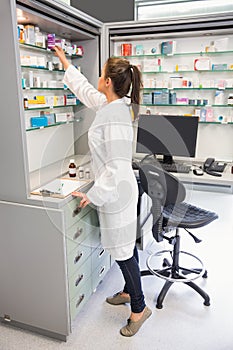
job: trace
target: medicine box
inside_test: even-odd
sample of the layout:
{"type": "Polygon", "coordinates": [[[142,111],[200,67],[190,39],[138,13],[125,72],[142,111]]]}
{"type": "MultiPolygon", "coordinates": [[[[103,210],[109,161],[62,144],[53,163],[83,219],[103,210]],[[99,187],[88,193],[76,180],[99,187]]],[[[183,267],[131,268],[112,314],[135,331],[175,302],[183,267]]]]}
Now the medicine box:
{"type": "Polygon", "coordinates": [[[156,105],[162,105],[160,104],[164,105],[169,104],[169,91],[167,90],[162,90],[160,91],[156,91],[152,93],[152,103],[156,105]]]}
{"type": "Polygon", "coordinates": [[[143,96],[143,104],[152,104],[152,94],[150,93],[144,93],[143,96]]]}
{"type": "Polygon", "coordinates": [[[161,59],[153,58],[152,60],[151,58],[149,59],[144,60],[143,67],[144,72],[157,72],[161,70],[161,59]]]}
{"type": "Polygon", "coordinates": [[[40,114],[41,119],[42,117],[46,117],[47,119],[47,124],[50,125],[56,124],[55,123],[55,113],[45,112],[46,111],[41,111],[40,114]]]}
{"type": "Polygon", "coordinates": [[[161,45],[161,54],[168,55],[173,55],[175,52],[176,46],[176,42],[174,41],[165,41],[167,42],[162,42],[161,45]]]}
{"type": "Polygon", "coordinates": [[[47,117],[31,117],[31,127],[41,127],[46,126],[48,125],[48,121],[47,117]]]}
{"type": "Polygon", "coordinates": [[[194,70],[210,70],[210,59],[208,58],[199,58],[194,60],[194,70]]]}
{"type": "Polygon", "coordinates": [[[63,122],[72,121],[74,118],[74,113],[72,112],[68,113],[70,112],[66,113],[56,113],[55,117],[56,121],[56,123],[63,122]]]}
{"type": "Polygon", "coordinates": [[[217,70],[227,70],[227,64],[212,64],[212,70],[216,71],[217,70]]]}

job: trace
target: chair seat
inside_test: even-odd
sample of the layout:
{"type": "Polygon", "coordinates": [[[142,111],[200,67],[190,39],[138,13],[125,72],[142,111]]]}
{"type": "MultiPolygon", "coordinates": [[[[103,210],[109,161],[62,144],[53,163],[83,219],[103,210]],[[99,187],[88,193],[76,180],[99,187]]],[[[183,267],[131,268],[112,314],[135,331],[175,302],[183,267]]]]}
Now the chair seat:
{"type": "Polygon", "coordinates": [[[174,205],[170,204],[163,208],[163,216],[167,225],[168,226],[185,228],[189,229],[202,227],[208,224],[214,220],[218,218],[217,214],[184,202],[174,205]]]}

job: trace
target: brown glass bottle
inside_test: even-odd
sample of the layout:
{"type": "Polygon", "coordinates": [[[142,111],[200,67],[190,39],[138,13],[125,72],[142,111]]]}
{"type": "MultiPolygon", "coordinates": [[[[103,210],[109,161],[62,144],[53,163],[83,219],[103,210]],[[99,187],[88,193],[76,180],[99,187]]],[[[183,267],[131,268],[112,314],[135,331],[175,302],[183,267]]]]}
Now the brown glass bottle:
{"type": "Polygon", "coordinates": [[[69,176],[72,177],[76,177],[76,166],[74,162],[74,159],[70,159],[69,170],[69,176]]]}

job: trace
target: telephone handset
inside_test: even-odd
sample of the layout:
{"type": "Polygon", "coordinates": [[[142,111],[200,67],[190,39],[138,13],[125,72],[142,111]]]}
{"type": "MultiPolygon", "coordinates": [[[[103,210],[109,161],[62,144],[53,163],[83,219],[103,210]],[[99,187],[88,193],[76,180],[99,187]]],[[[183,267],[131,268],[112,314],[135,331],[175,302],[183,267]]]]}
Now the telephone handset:
{"type": "Polygon", "coordinates": [[[222,162],[218,162],[213,158],[207,158],[203,165],[204,170],[207,174],[219,177],[223,175],[221,174],[224,170],[226,166],[226,163],[222,162]]]}
{"type": "Polygon", "coordinates": [[[211,164],[216,160],[213,158],[207,158],[203,165],[204,170],[208,169],[209,167],[210,169],[211,164]]]}

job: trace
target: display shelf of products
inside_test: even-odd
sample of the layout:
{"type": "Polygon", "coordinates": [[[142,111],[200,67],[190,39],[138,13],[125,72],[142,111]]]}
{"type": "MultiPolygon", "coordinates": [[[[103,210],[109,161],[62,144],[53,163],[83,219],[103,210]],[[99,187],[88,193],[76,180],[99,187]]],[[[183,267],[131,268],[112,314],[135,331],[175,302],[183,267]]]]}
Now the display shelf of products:
{"type": "Polygon", "coordinates": [[[46,128],[55,127],[61,125],[68,124],[76,122],[79,122],[80,120],[81,119],[76,120],[76,119],[74,120],[62,122],[59,122],[52,124],[44,126],[36,127],[31,127],[26,129],[27,133],[29,131],[38,130],[46,128]]]}
{"type": "MultiPolygon", "coordinates": [[[[55,54],[55,50],[49,49],[48,48],[35,45],[23,43],[19,43],[19,46],[22,48],[27,49],[31,49],[44,52],[45,53],[51,54],[53,55],[55,54]]],[[[72,54],[65,53],[66,55],[67,56],[73,58],[82,58],[83,56],[84,55],[72,54]]]]}
{"type": "Polygon", "coordinates": [[[40,70],[50,72],[60,72],[64,73],[66,71],[63,69],[50,69],[46,67],[33,66],[29,66],[21,65],[21,68],[26,69],[40,70]]]}
{"type": "Polygon", "coordinates": [[[186,70],[168,71],[161,71],[163,70],[157,71],[141,71],[142,74],[169,74],[186,73],[214,73],[229,72],[233,72],[233,69],[226,69],[222,70],[186,70]]]}
{"type": "Polygon", "coordinates": [[[69,60],[76,58],[78,59],[82,57],[84,52],[82,46],[78,46],[70,41],[59,37],[55,34],[40,32],[39,28],[32,25],[27,25],[18,27],[21,68],[22,80],[22,91],[24,95],[23,99],[25,115],[26,132],[65,125],[81,119],[74,119],[74,108],[81,104],[77,99],[64,84],[60,75],[56,77],[56,73],[61,73],[64,75],[65,70],[59,59],[55,54],[54,45],[60,46],[69,60]],[[51,91],[61,91],[55,96],[51,96],[51,91]],[[34,91],[45,91],[41,95],[33,94],[34,91]],[[40,37],[41,42],[37,44],[38,32],[40,37]],[[62,94],[65,90],[69,94],[62,94]],[[23,38],[21,36],[23,30],[23,38]]]}
{"type": "Polygon", "coordinates": [[[41,110],[45,110],[59,108],[75,107],[79,106],[81,104],[77,104],[73,105],[67,105],[51,106],[42,107],[36,108],[38,107],[34,108],[24,108],[24,111],[30,111],[41,110]]]}
{"type": "Polygon", "coordinates": [[[172,90],[179,91],[184,90],[182,91],[193,90],[224,90],[222,91],[227,90],[233,90],[233,87],[220,88],[216,87],[208,88],[197,87],[197,88],[192,87],[176,88],[162,88],[156,87],[158,88],[143,88],[143,91],[147,91],[160,90],[167,90],[171,91],[172,90]]]}
{"type": "Polygon", "coordinates": [[[233,122],[216,122],[218,121],[214,122],[202,121],[199,121],[200,124],[212,124],[217,125],[215,124],[224,125],[228,124],[233,125],[233,122]]]}
{"type": "Polygon", "coordinates": [[[155,58],[157,57],[166,58],[180,56],[191,56],[195,55],[200,56],[205,56],[212,55],[210,56],[221,55],[232,54],[233,52],[232,50],[226,50],[228,51],[224,51],[206,52],[184,52],[169,54],[155,54],[131,55],[123,55],[117,56],[115,57],[127,58],[125,59],[140,58],[155,58]]]}
{"type": "Polygon", "coordinates": [[[231,105],[208,105],[202,104],[198,105],[194,104],[141,104],[141,106],[145,106],[156,107],[156,106],[163,107],[168,107],[166,106],[173,107],[204,107],[211,107],[228,108],[232,108],[233,106],[231,105]]]}
{"type": "Polygon", "coordinates": [[[45,88],[41,87],[26,87],[28,88],[24,88],[23,91],[28,92],[26,91],[35,90],[43,90],[41,91],[45,90],[50,91],[56,90],[60,91],[58,90],[63,91],[71,91],[67,88],[49,88],[43,87],[45,88]]]}

